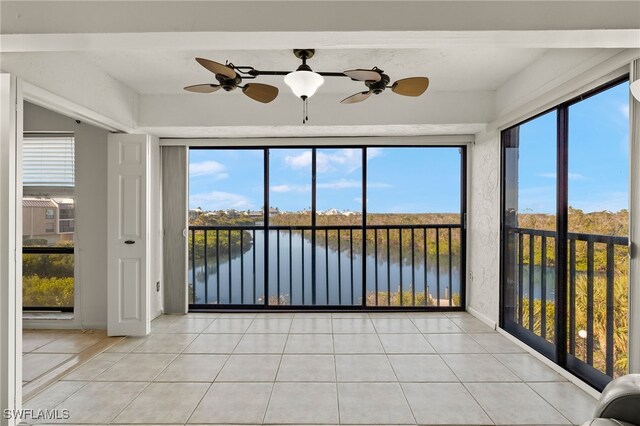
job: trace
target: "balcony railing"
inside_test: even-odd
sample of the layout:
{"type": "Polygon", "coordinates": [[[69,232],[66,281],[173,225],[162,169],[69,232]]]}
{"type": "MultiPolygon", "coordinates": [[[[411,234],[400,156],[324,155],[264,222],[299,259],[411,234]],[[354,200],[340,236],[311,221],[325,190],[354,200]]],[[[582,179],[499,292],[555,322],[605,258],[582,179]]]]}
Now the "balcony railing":
{"type": "Polygon", "coordinates": [[[72,312],[74,304],[74,247],[40,247],[24,246],[23,251],[23,311],[49,311],[72,312]]]}
{"type": "MultiPolygon", "coordinates": [[[[573,369],[606,384],[610,379],[626,373],[627,360],[628,266],[628,237],[574,233],[568,233],[568,305],[567,309],[568,339],[568,362],[572,364],[573,369]]],[[[555,326],[555,253],[556,233],[552,231],[517,228],[509,230],[516,248],[514,263],[517,269],[515,321],[523,328],[549,342],[554,342],[555,326]]]]}
{"type": "Polygon", "coordinates": [[[458,308],[462,306],[464,269],[462,229],[459,224],[437,225],[369,225],[365,227],[353,225],[333,226],[270,226],[267,232],[264,226],[191,226],[189,238],[189,274],[190,302],[192,307],[265,305],[270,306],[353,307],[405,307],[458,308]]]}

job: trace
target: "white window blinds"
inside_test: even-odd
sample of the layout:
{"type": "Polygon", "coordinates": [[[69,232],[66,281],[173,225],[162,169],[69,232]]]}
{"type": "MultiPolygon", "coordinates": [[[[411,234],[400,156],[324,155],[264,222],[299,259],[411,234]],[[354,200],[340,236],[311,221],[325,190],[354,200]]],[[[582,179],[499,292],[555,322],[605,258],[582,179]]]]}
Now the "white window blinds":
{"type": "Polygon", "coordinates": [[[25,136],[23,140],[23,186],[51,187],[74,187],[75,183],[75,169],[74,138],[70,135],[63,136],[51,136],[41,137],[25,136]]]}

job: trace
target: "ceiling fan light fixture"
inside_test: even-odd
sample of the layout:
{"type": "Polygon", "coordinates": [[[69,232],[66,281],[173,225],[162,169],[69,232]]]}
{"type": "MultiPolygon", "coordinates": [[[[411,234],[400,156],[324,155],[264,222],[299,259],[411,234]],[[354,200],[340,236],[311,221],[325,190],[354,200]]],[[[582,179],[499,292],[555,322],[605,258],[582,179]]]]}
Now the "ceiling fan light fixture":
{"type": "Polygon", "coordinates": [[[298,97],[305,99],[309,98],[314,95],[319,87],[323,85],[324,79],[321,75],[310,70],[300,70],[301,66],[299,69],[286,75],[284,78],[285,83],[289,86],[294,94],[298,97]]]}
{"type": "Polygon", "coordinates": [[[640,79],[637,80],[630,84],[630,90],[635,99],[640,102],[640,79]]]}

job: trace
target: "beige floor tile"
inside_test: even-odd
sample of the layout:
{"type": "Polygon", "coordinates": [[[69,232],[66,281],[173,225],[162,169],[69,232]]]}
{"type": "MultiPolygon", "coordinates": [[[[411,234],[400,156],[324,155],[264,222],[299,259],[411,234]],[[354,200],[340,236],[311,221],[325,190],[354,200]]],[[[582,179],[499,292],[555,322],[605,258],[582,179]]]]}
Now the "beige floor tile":
{"type": "Polygon", "coordinates": [[[397,380],[394,372],[388,360],[386,355],[335,355],[335,361],[337,380],[340,382],[396,382],[397,380]]]}
{"type": "Polygon", "coordinates": [[[442,353],[444,354],[449,353],[486,353],[486,350],[480,346],[471,336],[464,334],[425,334],[427,340],[437,353],[442,353]]]}
{"type": "Polygon", "coordinates": [[[338,395],[340,411],[340,422],[348,424],[383,424],[387,425],[398,424],[415,424],[415,420],[408,405],[399,383],[338,383],[338,395]]]}
{"type": "Polygon", "coordinates": [[[519,382],[520,378],[518,377],[490,354],[442,354],[442,358],[456,375],[461,382],[519,382]]]}
{"type": "Polygon", "coordinates": [[[334,318],[332,321],[333,333],[344,333],[348,334],[361,333],[375,333],[376,331],[371,320],[367,317],[359,318],[358,317],[352,318],[334,318]]]}
{"type": "Polygon", "coordinates": [[[35,350],[45,345],[54,341],[58,336],[57,334],[49,333],[40,333],[29,332],[23,333],[22,344],[22,352],[27,353],[35,350]]]}
{"type": "Polygon", "coordinates": [[[95,334],[89,333],[85,334],[73,333],[64,334],[55,340],[35,350],[34,353],[78,353],[96,344],[106,337],[103,333],[95,334]]]}
{"type": "Polygon", "coordinates": [[[592,418],[596,407],[597,401],[576,386],[571,383],[564,382],[562,383],[530,383],[529,386],[537,393],[574,424],[581,424],[592,418]]]}
{"type": "Polygon", "coordinates": [[[214,321],[208,328],[203,331],[203,333],[245,333],[253,321],[253,318],[234,318],[220,317],[214,321]]]}
{"type": "Polygon", "coordinates": [[[418,330],[410,319],[406,318],[381,318],[377,317],[372,319],[373,324],[377,333],[381,334],[386,333],[398,334],[403,333],[418,333],[418,330]]]}
{"type": "Polygon", "coordinates": [[[88,383],[84,382],[58,381],[29,400],[23,403],[23,409],[44,410],[52,409],[88,383]]]}
{"type": "Polygon", "coordinates": [[[397,377],[400,382],[455,382],[459,381],[457,377],[442,359],[439,355],[413,355],[408,354],[404,355],[389,355],[389,360],[394,370],[397,377]]]}
{"type": "Polygon", "coordinates": [[[91,382],[72,395],[57,406],[57,408],[69,410],[70,418],[66,420],[57,421],[53,423],[110,423],[117,415],[121,411],[147,386],[147,383],[115,382],[91,382]]]}
{"type": "Polygon", "coordinates": [[[495,332],[495,330],[490,327],[486,324],[479,320],[474,317],[465,315],[460,317],[450,316],[449,318],[459,327],[463,330],[468,333],[474,333],[495,332]]]}
{"type": "Polygon", "coordinates": [[[213,382],[222,368],[228,357],[227,355],[180,354],[167,367],[160,375],[156,377],[155,381],[178,382],[213,382]]]}
{"type": "Polygon", "coordinates": [[[525,424],[546,424],[550,425],[570,423],[554,408],[532,390],[525,383],[469,383],[464,385],[496,424],[510,425],[525,424]]]}
{"type": "Polygon", "coordinates": [[[335,319],[366,319],[370,318],[368,313],[360,312],[333,312],[332,314],[331,312],[331,317],[335,319]]]}
{"type": "Polygon", "coordinates": [[[210,388],[190,418],[188,423],[251,424],[261,424],[265,414],[273,386],[273,383],[214,383],[210,388]]]}
{"type": "Polygon", "coordinates": [[[403,383],[402,388],[418,424],[445,424],[460,425],[464,424],[489,425],[493,423],[480,406],[462,384],[458,383],[403,383]]]}
{"type": "Polygon", "coordinates": [[[214,322],[213,318],[209,319],[201,318],[180,318],[164,327],[160,328],[153,333],[179,333],[186,334],[193,333],[195,334],[203,332],[206,329],[214,322]]]}
{"type": "Polygon", "coordinates": [[[294,314],[294,318],[298,319],[303,318],[320,318],[331,319],[332,315],[331,313],[325,312],[298,312],[294,314]]]}
{"type": "Polygon", "coordinates": [[[246,333],[288,333],[290,329],[292,322],[292,318],[272,317],[257,317],[248,329],[246,333]]]}
{"type": "Polygon", "coordinates": [[[184,353],[218,354],[231,354],[240,341],[243,335],[241,334],[200,334],[184,351],[184,353]]]}
{"type": "Polygon", "coordinates": [[[332,333],[332,323],[331,318],[299,318],[297,317],[293,320],[291,328],[290,333],[332,333]]]}
{"type": "Polygon", "coordinates": [[[412,319],[414,323],[421,333],[430,334],[459,333],[463,333],[463,330],[456,325],[451,319],[444,317],[418,317],[412,319]]]}
{"type": "Polygon", "coordinates": [[[97,355],[64,377],[63,380],[73,380],[88,381],[92,380],[112,366],[118,361],[123,358],[125,354],[121,353],[106,353],[106,352],[97,355]]]}
{"type": "Polygon", "coordinates": [[[22,356],[22,362],[23,380],[30,381],[38,377],[73,357],[73,354],[65,354],[41,353],[32,352],[22,356]]]}
{"type": "Polygon", "coordinates": [[[122,340],[114,345],[108,348],[105,352],[126,353],[130,352],[145,341],[149,337],[127,337],[122,340]]]}
{"type": "Polygon", "coordinates": [[[393,318],[404,319],[408,318],[408,313],[402,312],[369,312],[369,316],[371,319],[382,318],[393,318]]]}
{"type": "Polygon", "coordinates": [[[256,354],[282,354],[287,340],[288,334],[276,334],[266,333],[264,334],[245,334],[235,349],[233,353],[256,354]]]}
{"type": "Polygon", "coordinates": [[[435,353],[435,351],[427,341],[425,337],[421,334],[378,334],[386,353],[390,354],[397,353],[435,353]]]}
{"type": "Polygon", "coordinates": [[[477,333],[473,334],[468,334],[490,353],[496,354],[501,353],[526,353],[526,351],[505,337],[498,333],[477,333]]]}
{"type": "Polygon", "coordinates": [[[292,353],[305,354],[303,353],[314,354],[330,354],[334,353],[333,338],[332,334],[290,334],[287,340],[284,353],[292,353]]]}
{"type": "Polygon", "coordinates": [[[151,381],[174,359],[176,355],[170,354],[157,354],[135,353],[131,353],[125,355],[121,360],[117,362],[111,367],[96,377],[95,381],[151,381]]]}
{"type": "Polygon", "coordinates": [[[283,355],[276,379],[277,381],[300,382],[336,382],[335,364],[333,355],[283,355]]]}
{"type": "Polygon", "coordinates": [[[217,382],[274,382],[282,355],[231,355],[225,365],[216,379],[217,382]]]}
{"type": "Polygon", "coordinates": [[[336,386],[334,383],[275,383],[265,418],[265,423],[310,424],[337,424],[339,420],[336,386]]]}
{"type": "Polygon", "coordinates": [[[197,334],[153,334],[147,338],[144,342],[136,347],[133,351],[135,353],[171,353],[176,354],[182,352],[197,336],[197,334]]]}
{"type": "Polygon", "coordinates": [[[380,353],[384,353],[383,347],[377,335],[375,334],[338,334],[334,336],[334,345],[336,354],[359,354],[380,353]]]}
{"type": "Polygon", "coordinates": [[[188,419],[210,386],[205,383],[152,383],[140,393],[127,408],[118,415],[113,423],[145,423],[149,424],[185,423],[188,419]]]}
{"type": "Polygon", "coordinates": [[[494,356],[524,381],[529,382],[558,382],[567,381],[563,377],[534,357],[529,354],[524,353],[522,354],[495,354],[494,356]]]}

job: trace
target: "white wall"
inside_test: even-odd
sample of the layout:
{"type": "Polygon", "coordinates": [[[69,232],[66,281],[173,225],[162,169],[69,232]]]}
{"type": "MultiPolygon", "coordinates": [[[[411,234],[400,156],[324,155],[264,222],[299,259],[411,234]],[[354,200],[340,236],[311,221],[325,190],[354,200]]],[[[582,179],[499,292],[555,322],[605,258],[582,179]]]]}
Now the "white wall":
{"type": "Polygon", "coordinates": [[[149,163],[150,195],[150,240],[151,250],[150,257],[151,261],[150,270],[150,318],[152,319],[163,313],[163,306],[164,289],[163,274],[163,246],[162,209],[162,175],[159,142],[157,138],[152,138],[149,163]],[[160,288],[158,291],[155,284],[160,282],[160,288]]]}
{"type": "Polygon", "coordinates": [[[468,275],[467,284],[467,308],[475,314],[481,315],[490,322],[497,323],[499,312],[499,268],[500,234],[500,154],[499,132],[493,132],[489,134],[476,135],[476,141],[470,148],[468,224],[469,242],[467,252],[468,275]]]}
{"type": "Polygon", "coordinates": [[[106,328],[107,318],[107,242],[107,139],[108,131],[82,123],[78,125],[75,120],[61,115],[35,105],[25,102],[24,111],[24,131],[58,131],[73,132],[75,136],[76,170],[76,186],[75,190],[76,210],[76,281],[75,285],[76,297],[75,301],[77,310],[72,326],[87,328],[106,328]]]}

